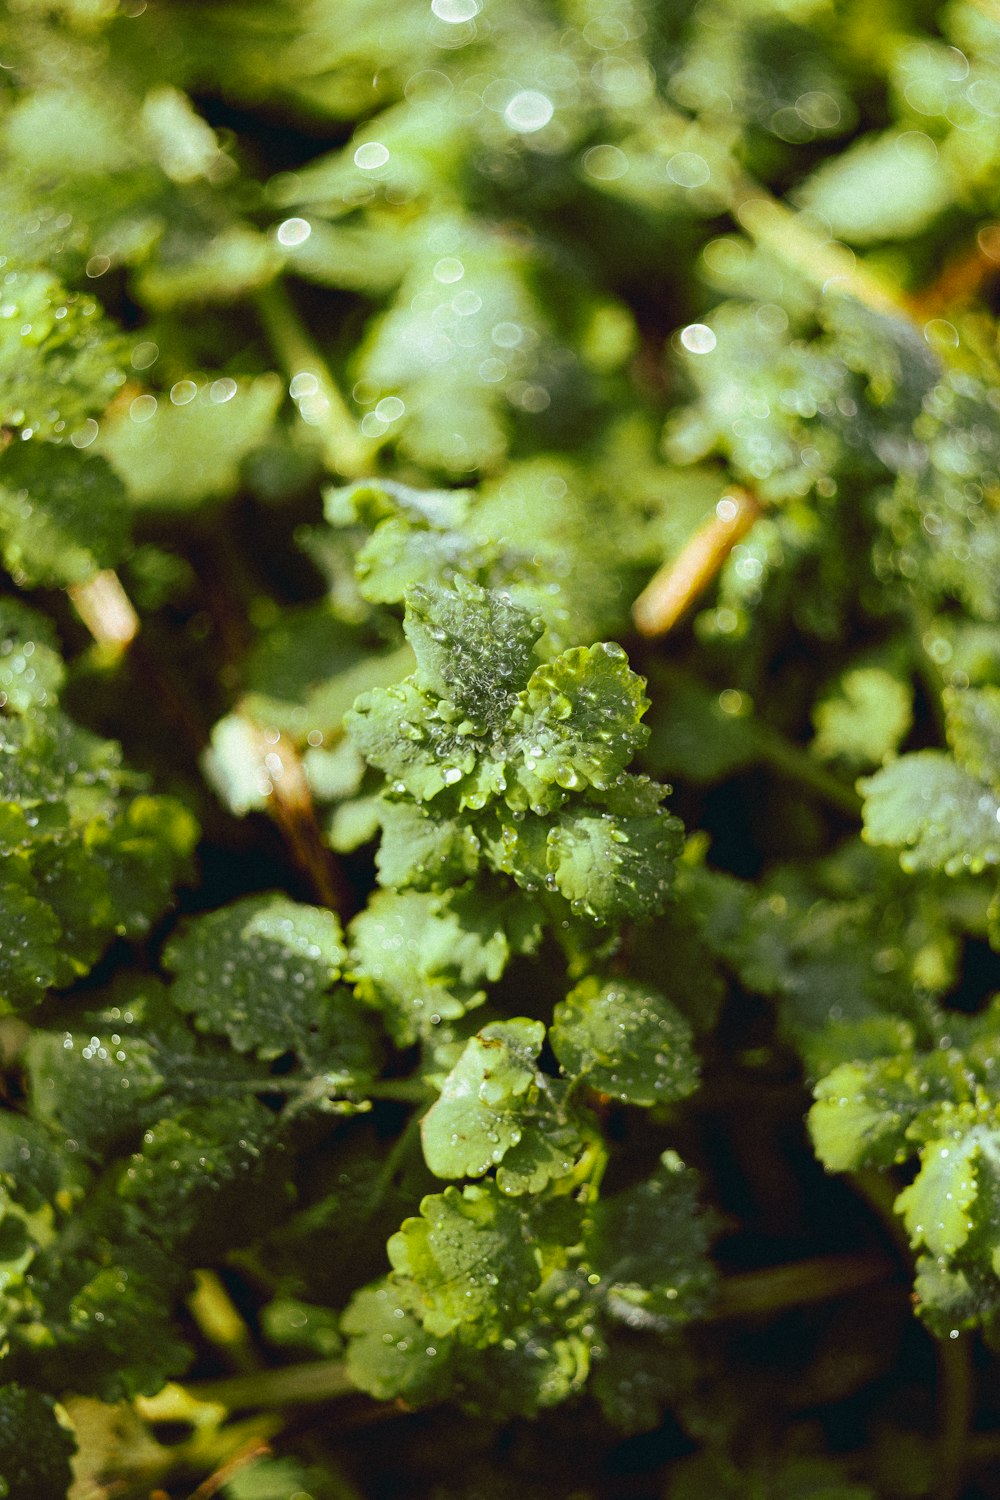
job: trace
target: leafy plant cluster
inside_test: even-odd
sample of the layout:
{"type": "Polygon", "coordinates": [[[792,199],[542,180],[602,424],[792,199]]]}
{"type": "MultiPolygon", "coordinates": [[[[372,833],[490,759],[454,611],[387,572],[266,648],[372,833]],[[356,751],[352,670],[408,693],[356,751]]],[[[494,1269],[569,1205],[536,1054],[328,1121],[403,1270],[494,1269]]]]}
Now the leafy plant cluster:
{"type": "Polygon", "coordinates": [[[985,1496],[997,1492],[995,1361],[1000,1342],[1000,361],[997,328],[1000,21],[986,2],[792,0],[6,0],[0,31],[0,1491],[8,1500],[271,1499],[749,1496],[780,1500],[985,1496]]]}

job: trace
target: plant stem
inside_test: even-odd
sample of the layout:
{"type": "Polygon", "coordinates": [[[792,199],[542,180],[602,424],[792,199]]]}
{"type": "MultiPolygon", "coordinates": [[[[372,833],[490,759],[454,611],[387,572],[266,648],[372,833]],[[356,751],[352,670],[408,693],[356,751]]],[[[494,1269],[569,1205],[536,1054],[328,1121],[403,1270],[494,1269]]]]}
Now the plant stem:
{"type": "Polygon", "coordinates": [[[892,1179],[875,1169],[866,1168],[848,1174],[848,1179],[855,1190],[874,1212],[891,1242],[895,1247],[908,1271],[912,1268],[913,1258],[912,1251],[904,1225],[897,1216],[894,1208],[897,1186],[892,1179]]]}
{"type": "Polygon", "coordinates": [[[860,815],[862,803],[856,792],[823,767],[808,751],[794,744],[768,725],[758,724],[754,730],[760,760],[785,778],[794,782],[827,803],[836,810],[855,821],[860,815]]]}
{"type": "Polygon", "coordinates": [[[348,1378],[345,1364],[338,1359],[293,1364],[288,1366],[188,1385],[184,1389],[195,1400],[216,1403],[230,1410],[266,1408],[326,1402],[351,1393],[356,1389],[348,1378]]]}
{"type": "Polygon", "coordinates": [[[947,744],[946,720],[942,701],[942,694],[946,681],[939,666],[932,658],[925,642],[931,623],[930,612],[915,604],[912,610],[912,633],[915,645],[916,662],[918,675],[926,694],[928,705],[940,743],[947,744]]]}
{"type": "Polygon", "coordinates": [[[934,1492],[935,1500],[955,1500],[960,1491],[966,1459],[968,1432],[972,1414],[973,1384],[969,1337],[936,1340],[940,1426],[937,1448],[937,1484],[934,1492]]]}
{"type": "Polygon", "coordinates": [[[268,786],[267,809],[284,836],[295,863],[307,880],[316,899],[323,905],[345,917],[354,909],[352,893],[322,837],[311,792],[299,754],[293,743],[287,737],[252,725],[260,762],[266,770],[268,786]]]}
{"type": "Polygon", "coordinates": [[[235,1306],[220,1278],[213,1270],[201,1269],[195,1272],[195,1286],[187,1300],[187,1306],[202,1333],[225,1358],[234,1370],[243,1374],[249,1374],[261,1366],[247,1325],[235,1306]]]}
{"type": "Polygon", "coordinates": [[[911,317],[911,310],[900,293],[857,262],[854,252],[842,244],[823,240],[802,217],[785,206],[746,174],[736,173],[730,200],[730,212],[755,242],[801,273],[824,293],[832,289],[850,296],[883,315],[911,317]]]}
{"type": "Polygon", "coordinates": [[[789,1264],[724,1277],[711,1317],[715,1320],[761,1316],[789,1308],[833,1299],[887,1281],[895,1270],[891,1262],[881,1255],[862,1255],[840,1254],[816,1257],[789,1264]]]}
{"type": "Polygon", "coordinates": [[[719,501],[714,515],[692,534],[677,557],[660,568],[635,602],[633,609],[633,620],[640,633],[648,637],[666,635],[713,582],[731,552],[763,513],[761,504],[751,492],[733,485],[719,501]]]}
{"type": "Polygon", "coordinates": [[[322,437],[325,462],[331,469],[348,478],[358,477],[370,471],[374,448],[365,441],[327,364],[304,326],[284,284],[277,281],[257,292],[254,299],[258,314],[273,348],[290,379],[298,375],[311,375],[318,384],[309,398],[309,423],[316,427],[322,437]]]}
{"type": "Polygon", "coordinates": [[[117,574],[112,570],[103,570],[84,583],[70,585],[66,591],[78,614],[96,642],[122,653],[131,644],[139,630],[139,618],[117,574]]]}
{"type": "MultiPolygon", "coordinates": [[[[790,740],[776,728],[754,717],[746,726],[751,749],[742,764],[759,763],[771,769],[778,775],[795,783],[853,821],[859,819],[862,803],[856,792],[823,766],[809,751],[790,740]]],[[[687,687],[700,688],[701,684],[688,673],[668,663],[655,663],[652,674],[653,686],[661,686],[669,693],[687,687]]]]}
{"type": "Polygon", "coordinates": [[[416,1079],[387,1079],[366,1086],[364,1092],[368,1098],[395,1100],[417,1104],[429,1103],[435,1098],[435,1091],[427,1085],[416,1079]]]}

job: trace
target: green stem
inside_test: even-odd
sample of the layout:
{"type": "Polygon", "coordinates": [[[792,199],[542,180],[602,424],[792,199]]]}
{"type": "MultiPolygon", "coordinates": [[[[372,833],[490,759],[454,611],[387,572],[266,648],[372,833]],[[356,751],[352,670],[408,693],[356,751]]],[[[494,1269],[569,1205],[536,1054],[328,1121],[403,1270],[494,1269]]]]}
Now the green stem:
{"type": "Polygon", "coordinates": [[[261,1366],[249,1329],[216,1272],[201,1268],[195,1272],[195,1286],[187,1300],[187,1306],[202,1333],[224,1357],[234,1371],[247,1376],[261,1366]]]}
{"type": "Polygon", "coordinates": [[[965,1463],[973,1400],[973,1382],[969,1337],[939,1339],[936,1344],[938,1375],[938,1404],[940,1412],[940,1428],[937,1449],[937,1485],[934,1491],[935,1500],[955,1500],[960,1492],[965,1463]]]}
{"type": "Polygon", "coordinates": [[[846,1176],[857,1193],[868,1205],[876,1216],[907,1267],[913,1267],[913,1254],[905,1227],[895,1211],[895,1202],[899,1185],[891,1178],[874,1168],[863,1168],[846,1176]]]}
{"type": "Polygon", "coordinates": [[[347,1246],[355,1245],[381,1206],[402,1164],[418,1138],[421,1116],[415,1109],[411,1114],[404,1128],[394,1142],[358,1211],[352,1215],[350,1227],[344,1231],[344,1241],[347,1246]]]}
{"type": "Polygon", "coordinates": [[[852,820],[857,820],[860,815],[862,803],[856,792],[820,765],[809,752],[790,742],[769,726],[758,724],[755,730],[755,739],[760,760],[784,778],[794,782],[852,820]]]}
{"type": "MultiPolygon", "coordinates": [[[[261,1092],[289,1097],[310,1096],[317,1100],[326,1096],[342,1099],[384,1099],[416,1104],[431,1103],[435,1096],[435,1090],[416,1078],[379,1080],[354,1084],[328,1080],[326,1075],[316,1074],[302,1078],[291,1078],[269,1075],[256,1078],[222,1079],[211,1079],[212,1090],[237,1093],[261,1092]]],[[[189,1091],[199,1093],[204,1089],[206,1079],[186,1080],[183,1086],[189,1091]]]]}
{"type": "Polygon", "coordinates": [[[231,1411],[242,1409],[248,1410],[327,1402],[354,1392],[355,1388],[348,1377],[345,1364],[338,1359],[302,1363],[209,1381],[195,1383],[185,1386],[186,1393],[197,1401],[218,1403],[231,1411]]]}
{"type": "Polygon", "coordinates": [[[733,177],[729,208],[733,217],[756,243],[796,270],[823,292],[834,283],[836,290],[852,297],[880,314],[910,318],[910,309],[897,290],[886,283],[858,262],[852,251],[839,243],[825,240],[811,228],[807,220],[784,205],[748,175],[736,170],[733,177]]]}
{"type": "Polygon", "coordinates": [[[328,365],[304,326],[285,286],[280,282],[274,282],[256,293],[255,303],[259,317],[274,350],[290,379],[298,375],[311,375],[318,384],[310,397],[312,422],[323,439],[324,459],[331,469],[348,478],[360,477],[370,471],[374,449],[363,437],[328,365]]]}
{"type": "Polygon", "coordinates": [[[384,1199],[395,1178],[400,1167],[408,1155],[418,1137],[421,1117],[415,1110],[388,1153],[367,1197],[360,1215],[355,1217],[355,1221],[365,1225],[384,1199]]]}
{"type": "Polygon", "coordinates": [[[711,1313],[712,1319],[729,1319],[764,1316],[789,1308],[830,1300],[884,1282],[891,1277],[894,1267],[884,1256],[840,1254],[820,1256],[789,1264],[728,1276],[722,1281],[716,1303],[711,1313]]]}
{"type": "Polygon", "coordinates": [[[436,1096],[436,1091],[425,1083],[413,1078],[382,1080],[366,1086],[364,1090],[365,1096],[375,1099],[395,1100],[417,1104],[430,1104],[436,1096]]]}

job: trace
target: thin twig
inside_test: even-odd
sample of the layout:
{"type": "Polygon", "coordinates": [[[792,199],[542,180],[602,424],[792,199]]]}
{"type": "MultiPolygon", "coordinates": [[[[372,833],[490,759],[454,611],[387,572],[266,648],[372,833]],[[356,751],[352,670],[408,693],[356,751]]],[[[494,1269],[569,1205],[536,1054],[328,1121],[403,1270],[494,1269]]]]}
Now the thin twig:
{"type": "Polygon", "coordinates": [[[974,245],[948,261],[934,281],[911,297],[910,304],[913,316],[921,320],[942,316],[952,309],[967,305],[976,299],[986,281],[1000,271],[1000,223],[990,223],[978,231],[974,245]]]}
{"type": "Polygon", "coordinates": [[[638,631],[649,637],[665,634],[673,627],[715,579],[732,550],[746,535],[763,512],[760,502],[750,491],[733,485],[717,503],[714,516],[694,532],[675,559],[661,567],[633,605],[633,618],[638,631]]]}
{"type": "Polygon", "coordinates": [[[190,1496],[190,1500],[211,1500],[238,1473],[272,1452],[269,1444],[259,1439],[254,1439],[205,1480],[190,1496]]]}
{"type": "Polygon", "coordinates": [[[352,905],[351,893],[322,837],[311,792],[299,754],[291,741],[275,731],[266,731],[253,725],[259,745],[260,761],[265,770],[268,789],[267,810],[282,831],[296,865],[307,879],[316,898],[322,905],[348,916],[352,905]]]}

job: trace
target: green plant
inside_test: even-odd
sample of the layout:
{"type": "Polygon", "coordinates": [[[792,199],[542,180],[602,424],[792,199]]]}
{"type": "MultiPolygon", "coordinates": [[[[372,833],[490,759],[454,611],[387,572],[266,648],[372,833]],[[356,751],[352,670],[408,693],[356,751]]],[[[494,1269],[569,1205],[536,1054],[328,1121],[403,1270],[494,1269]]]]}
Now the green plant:
{"type": "Polygon", "coordinates": [[[864,5],[848,0],[393,0],[9,0],[0,18],[0,908],[0,1491],[11,1500],[161,1496],[341,1500],[393,1492],[440,1500],[543,1494],[602,1500],[635,1478],[641,1496],[974,1497],[996,1483],[992,1375],[1000,1331],[1000,894],[1000,384],[995,323],[1000,24],[985,0],[864,5]]]}

